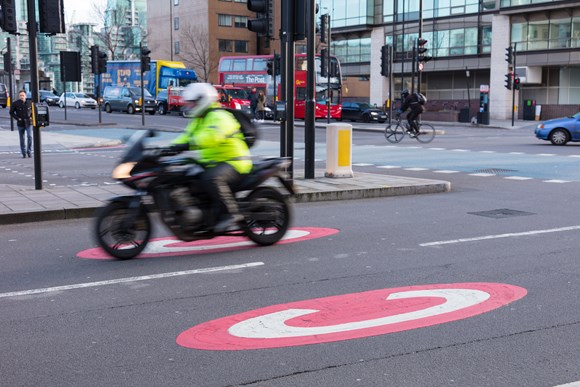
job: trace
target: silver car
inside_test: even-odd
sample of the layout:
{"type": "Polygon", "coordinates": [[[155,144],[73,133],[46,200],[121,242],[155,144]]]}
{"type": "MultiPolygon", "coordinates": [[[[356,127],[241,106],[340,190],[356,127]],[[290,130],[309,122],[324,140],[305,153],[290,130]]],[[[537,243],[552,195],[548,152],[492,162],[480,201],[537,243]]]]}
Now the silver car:
{"type": "Polygon", "coordinates": [[[97,109],[97,101],[83,93],[66,92],[61,95],[57,104],[62,108],[66,106],[72,106],[78,109],[85,108],[97,109]]]}

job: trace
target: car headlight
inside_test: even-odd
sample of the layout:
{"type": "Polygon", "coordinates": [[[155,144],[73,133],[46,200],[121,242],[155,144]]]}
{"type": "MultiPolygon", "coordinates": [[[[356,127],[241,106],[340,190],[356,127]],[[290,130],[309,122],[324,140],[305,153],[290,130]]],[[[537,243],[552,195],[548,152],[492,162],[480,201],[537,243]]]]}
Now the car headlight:
{"type": "Polygon", "coordinates": [[[543,129],[544,128],[544,124],[538,124],[537,129],[543,129]]]}
{"type": "Polygon", "coordinates": [[[369,113],[373,116],[375,116],[379,114],[376,112],[373,112],[369,113]]]}
{"type": "Polygon", "coordinates": [[[235,108],[235,109],[240,110],[241,110],[241,106],[240,104],[236,102],[235,104],[234,102],[235,108]]]}
{"type": "Polygon", "coordinates": [[[137,162],[128,162],[126,163],[122,163],[115,167],[112,173],[113,180],[114,179],[120,179],[118,180],[130,178],[131,174],[130,174],[136,163],[137,162]]]}

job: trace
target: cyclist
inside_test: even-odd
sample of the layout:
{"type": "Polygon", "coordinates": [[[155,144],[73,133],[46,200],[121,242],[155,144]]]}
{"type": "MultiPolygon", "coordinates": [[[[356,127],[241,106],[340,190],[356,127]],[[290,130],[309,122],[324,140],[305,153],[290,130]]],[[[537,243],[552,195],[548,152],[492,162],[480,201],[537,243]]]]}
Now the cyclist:
{"type": "Polygon", "coordinates": [[[418,125],[417,120],[420,116],[425,110],[424,105],[427,99],[420,93],[412,93],[411,95],[407,89],[402,89],[401,95],[402,105],[398,111],[399,114],[403,114],[407,109],[411,109],[410,110],[406,117],[408,122],[411,137],[416,137],[419,133],[419,129],[418,125]]]}

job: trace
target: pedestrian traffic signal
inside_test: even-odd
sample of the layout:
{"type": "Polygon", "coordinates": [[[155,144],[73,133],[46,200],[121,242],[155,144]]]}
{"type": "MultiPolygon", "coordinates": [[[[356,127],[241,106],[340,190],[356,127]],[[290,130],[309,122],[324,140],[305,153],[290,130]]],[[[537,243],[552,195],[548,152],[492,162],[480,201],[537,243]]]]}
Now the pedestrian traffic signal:
{"type": "Polygon", "coordinates": [[[513,81],[513,86],[515,90],[519,90],[520,88],[520,78],[516,76],[513,81]]]}
{"type": "Polygon", "coordinates": [[[108,57],[106,53],[98,51],[98,72],[99,74],[106,73],[107,71],[107,63],[108,57]]]}
{"type": "Polygon", "coordinates": [[[252,19],[247,21],[247,27],[250,31],[258,33],[259,36],[273,37],[273,0],[247,0],[247,9],[258,14],[258,19],[252,19]]]}
{"type": "Polygon", "coordinates": [[[39,10],[39,32],[53,35],[59,33],[64,33],[65,31],[64,9],[63,0],[38,0],[39,10]]]}
{"type": "Polygon", "coordinates": [[[422,38],[418,38],[417,43],[417,63],[425,63],[431,60],[433,58],[432,57],[425,54],[429,50],[424,46],[426,45],[428,41],[427,40],[422,38]]]}
{"type": "Polygon", "coordinates": [[[328,50],[325,48],[321,50],[321,57],[320,55],[321,62],[320,69],[321,77],[328,77],[328,50]]]}
{"type": "Polygon", "coordinates": [[[513,62],[513,49],[511,46],[505,49],[505,60],[511,65],[513,62]]]}
{"type": "Polygon", "coordinates": [[[9,52],[7,52],[3,54],[4,70],[7,73],[11,73],[12,69],[11,58],[11,53],[9,52]]]}
{"type": "Polygon", "coordinates": [[[99,50],[98,46],[94,45],[90,47],[91,55],[91,71],[94,75],[99,73],[98,69],[99,69],[98,59],[99,61],[99,50]]]}
{"type": "Polygon", "coordinates": [[[512,74],[510,73],[506,73],[508,74],[505,74],[504,86],[509,90],[512,90],[512,74]]]}
{"type": "Polygon", "coordinates": [[[6,32],[13,34],[17,34],[17,28],[16,13],[15,0],[1,0],[0,5],[0,28],[6,32]]]}
{"type": "Polygon", "coordinates": [[[326,43],[329,39],[330,37],[328,36],[329,26],[330,16],[329,14],[325,14],[320,16],[320,22],[321,20],[320,27],[321,25],[320,32],[320,40],[322,43],[326,43]]]}
{"type": "Polygon", "coordinates": [[[381,48],[381,75],[387,77],[388,77],[390,72],[389,69],[389,63],[390,65],[389,56],[389,46],[384,44],[381,48]]]}
{"type": "Polygon", "coordinates": [[[141,50],[141,72],[143,73],[149,71],[150,71],[150,59],[151,61],[149,54],[152,52],[146,47],[142,47],[141,50]]]}

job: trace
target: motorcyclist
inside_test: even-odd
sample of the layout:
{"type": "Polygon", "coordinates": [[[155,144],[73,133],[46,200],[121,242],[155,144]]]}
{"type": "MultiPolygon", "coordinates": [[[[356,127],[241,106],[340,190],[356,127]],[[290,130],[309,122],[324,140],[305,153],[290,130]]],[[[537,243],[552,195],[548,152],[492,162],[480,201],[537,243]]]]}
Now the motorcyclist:
{"type": "Polygon", "coordinates": [[[213,86],[207,83],[193,83],[186,86],[182,96],[184,101],[187,116],[192,118],[182,134],[173,141],[173,147],[198,151],[198,161],[206,168],[201,177],[205,189],[211,197],[212,202],[213,218],[210,222],[215,224],[214,232],[222,232],[236,227],[244,218],[240,213],[231,187],[242,179],[244,174],[248,174],[252,168],[252,163],[249,150],[243,138],[239,123],[232,114],[220,108],[217,91],[213,86]],[[216,215],[219,216],[216,223],[216,215]]]}
{"type": "Polygon", "coordinates": [[[418,93],[412,93],[411,95],[407,89],[402,89],[401,96],[402,104],[398,112],[400,114],[404,113],[408,108],[411,111],[406,116],[412,136],[417,136],[419,132],[417,121],[418,117],[426,110],[420,102],[420,97],[418,93]]]}

